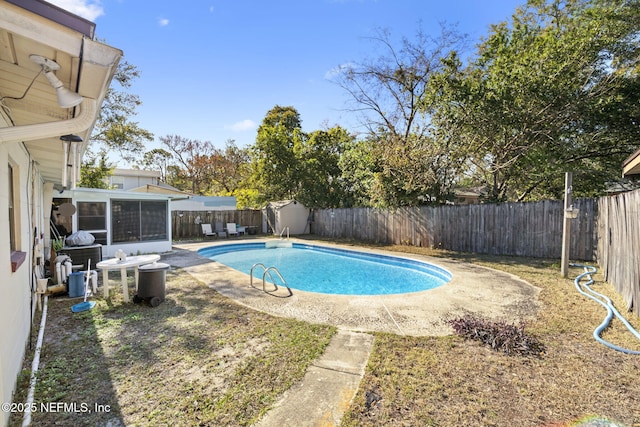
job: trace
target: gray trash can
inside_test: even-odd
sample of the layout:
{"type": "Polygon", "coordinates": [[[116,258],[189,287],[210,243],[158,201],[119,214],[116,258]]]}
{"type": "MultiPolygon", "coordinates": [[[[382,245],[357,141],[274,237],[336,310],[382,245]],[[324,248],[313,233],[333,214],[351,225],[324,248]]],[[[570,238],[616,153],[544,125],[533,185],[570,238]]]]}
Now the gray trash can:
{"type": "Polygon", "coordinates": [[[144,265],[139,267],[138,287],[137,293],[133,299],[134,303],[141,303],[142,301],[146,301],[153,307],[158,306],[161,302],[165,300],[166,288],[166,272],[170,267],[170,265],[163,263],[155,262],[155,263],[144,265]]]}

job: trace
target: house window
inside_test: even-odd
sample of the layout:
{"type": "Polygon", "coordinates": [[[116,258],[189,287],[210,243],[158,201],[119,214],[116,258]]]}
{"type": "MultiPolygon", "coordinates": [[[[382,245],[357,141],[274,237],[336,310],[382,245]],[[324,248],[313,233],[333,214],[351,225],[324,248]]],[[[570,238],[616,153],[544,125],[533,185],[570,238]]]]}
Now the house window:
{"type": "Polygon", "coordinates": [[[111,188],[116,189],[124,189],[124,177],[118,176],[111,176],[110,178],[111,184],[111,188]]]}
{"type": "Polygon", "coordinates": [[[107,234],[106,225],[106,202],[78,202],[78,229],[90,232],[95,238],[95,243],[107,244],[106,238],[107,234]]]}
{"type": "Polygon", "coordinates": [[[167,240],[167,201],[142,201],[120,200],[112,200],[111,204],[112,230],[112,243],[121,243],[142,241],[167,240]]]}

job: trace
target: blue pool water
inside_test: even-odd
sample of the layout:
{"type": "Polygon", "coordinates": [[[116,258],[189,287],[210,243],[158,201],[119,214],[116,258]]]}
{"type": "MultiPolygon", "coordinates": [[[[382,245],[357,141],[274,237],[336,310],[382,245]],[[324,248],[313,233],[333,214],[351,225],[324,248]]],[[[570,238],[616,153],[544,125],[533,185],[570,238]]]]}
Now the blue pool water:
{"type": "MultiPolygon", "coordinates": [[[[261,263],[268,267],[275,266],[280,272],[290,288],[317,293],[354,295],[375,295],[396,294],[423,291],[441,286],[450,281],[452,277],[451,273],[438,266],[416,260],[313,245],[294,243],[289,247],[281,247],[267,248],[264,242],[254,243],[228,244],[208,247],[198,250],[199,254],[244,273],[249,274],[254,264],[261,263]]],[[[261,282],[264,269],[256,268],[253,275],[261,282]]]]}

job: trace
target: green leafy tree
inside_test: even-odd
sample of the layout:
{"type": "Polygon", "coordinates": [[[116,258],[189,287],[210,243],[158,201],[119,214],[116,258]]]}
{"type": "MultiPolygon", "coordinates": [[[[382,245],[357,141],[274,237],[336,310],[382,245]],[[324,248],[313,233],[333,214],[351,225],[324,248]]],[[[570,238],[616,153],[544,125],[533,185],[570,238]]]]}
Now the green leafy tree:
{"type": "Polygon", "coordinates": [[[139,77],[139,73],[136,67],[122,60],[118,66],[111,85],[107,92],[91,136],[91,142],[98,144],[87,148],[81,171],[87,178],[81,180],[80,185],[87,187],[94,185],[100,185],[101,180],[88,178],[92,176],[98,177],[105,173],[109,176],[113,168],[104,166],[99,159],[106,159],[109,153],[118,153],[125,161],[134,161],[139,153],[143,151],[145,143],[153,141],[153,134],[139,126],[137,122],[130,120],[136,113],[136,108],[142,104],[138,96],[127,92],[135,79],[139,77]],[[97,168],[95,171],[90,168],[97,168]]]}
{"type": "Polygon", "coordinates": [[[108,181],[108,177],[112,174],[114,167],[107,162],[106,157],[103,152],[103,154],[86,159],[80,171],[80,179],[79,186],[86,188],[109,189],[108,181]]]}
{"type": "Polygon", "coordinates": [[[258,129],[256,142],[251,151],[252,161],[252,172],[251,183],[260,195],[261,202],[295,198],[300,188],[300,178],[301,170],[299,162],[296,156],[296,152],[303,144],[305,136],[301,128],[301,122],[299,114],[294,107],[274,106],[266,115],[258,129]]]}
{"type": "Polygon", "coordinates": [[[336,207],[348,204],[348,196],[339,162],[342,155],[355,138],[344,129],[338,126],[324,130],[318,130],[307,134],[302,131],[299,113],[292,107],[275,106],[266,115],[258,131],[256,143],[251,149],[251,176],[237,188],[243,190],[244,203],[251,203],[258,206],[268,201],[287,199],[296,199],[310,207],[336,207]]]}
{"type": "Polygon", "coordinates": [[[131,88],[132,82],[140,76],[137,68],[125,61],[120,61],[111,86],[108,90],[97,120],[91,139],[101,144],[101,149],[111,152],[117,152],[125,161],[133,161],[139,153],[144,152],[145,142],[152,142],[154,138],[153,134],[139,126],[137,122],[131,120],[136,114],[136,108],[143,104],[139,97],[126,91],[131,88]]]}
{"type": "Polygon", "coordinates": [[[346,191],[339,163],[340,158],[354,138],[346,129],[337,126],[326,130],[318,130],[310,133],[304,143],[296,154],[301,164],[300,189],[295,197],[308,207],[319,207],[323,208],[344,206],[348,204],[346,191]]]}
{"type": "Polygon", "coordinates": [[[479,49],[477,58],[464,70],[456,63],[450,63],[444,75],[439,79],[441,92],[447,94],[442,103],[436,106],[439,129],[457,135],[470,150],[470,170],[486,189],[485,199],[491,201],[539,199],[562,196],[564,171],[574,170],[574,195],[592,195],[619,177],[621,161],[632,152],[640,136],[637,111],[640,96],[637,63],[638,5],[636,1],[533,0],[514,14],[511,21],[496,25],[479,49]]]}
{"type": "MultiPolygon", "coordinates": [[[[369,131],[368,141],[374,144],[370,157],[375,158],[375,164],[369,164],[374,179],[366,184],[371,193],[368,198],[374,205],[387,206],[416,205],[433,202],[442,203],[450,197],[452,181],[449,177],[456,174],[458,164],[448,160],[449,150],[456,141],[450,140],[445,143],[435,137],[427,105],[433,98],[429,96],[431,89],[430,80],[444,68],[443,61],[453,51],[464,48],[467,39],[453,29],[442,25],[439,37],[432,37],[419,30],[414,41],[403,38],[398,48],[394,44],[388,31],[381,31],[373,40],[381,49],[382,54],[377,58],[344,69],[336,82],[348,92],[355,104],[353,110],[363,112],[363,121],[369,131]]],[[[361,202],[367,198],[358,196],[361,202]]]]}
{"type": "Polygon", "coordinates": [[[345,195],[344,205],[347,207],[355,206],[362,207],[370,206],[375,204],[375,191],[379,166],[374,151],[374,144],[370,141],[366,139],[354,139],[347,144],[344,151],[338,161],[338,165],[341,171],[341,180],[343,184],[345,195]]]}

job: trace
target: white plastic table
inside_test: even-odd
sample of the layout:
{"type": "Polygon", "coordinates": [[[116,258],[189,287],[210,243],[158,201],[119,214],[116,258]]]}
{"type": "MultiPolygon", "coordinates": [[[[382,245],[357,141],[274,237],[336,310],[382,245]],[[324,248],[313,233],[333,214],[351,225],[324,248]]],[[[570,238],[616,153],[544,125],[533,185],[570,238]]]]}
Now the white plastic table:
{"type": "Polygon", "coordinates": [[[102,261],[96,264],[96,268],[101,269],[103,274],[103,288],[104,298],[108,297],[109,291],[108,272],[109,270],[120,269],[121,273],[121,281],[123,292],[123,298],[124,302],[129,302],[129,298],[127,282],[127,268],[134,268],[135,286],[137,290],[138,286],[138,280],[139,274],[138,267],[142,265],[151,264],[160,260],[160,255],[154,254],[150,255],[128,256],[125,261],[121,261],[117,258],[102,261]]]}

